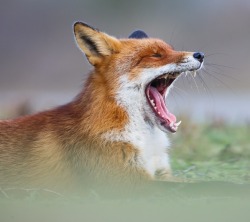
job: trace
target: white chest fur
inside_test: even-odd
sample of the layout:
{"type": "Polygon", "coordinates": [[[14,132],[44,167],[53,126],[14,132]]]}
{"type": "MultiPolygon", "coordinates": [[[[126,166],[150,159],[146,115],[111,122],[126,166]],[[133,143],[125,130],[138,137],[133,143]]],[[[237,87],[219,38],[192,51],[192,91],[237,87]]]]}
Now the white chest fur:
{"type": "Polygon", "coordinates": [[[121,141],[128,142],[136,147],[139,151],[138,166],[144,169],[153,176],[157,170],[170,170],[169,159],[167,149],[169,146],[169,141],[166,134],[158,128],[154,126],[145,120],[145,116],[152,115],[152,111],[148,105],[145,97],[145,93],[143,89],[138,87],[138,84],[129,82],[125,77],[122,81],[121,87],[117,95],[117,103],[121,106],[127,111],[129,118],[129,122],[125,128],[122,132],[107,132],[104,136],[106,139],[114,141],[121,141]]]}
{"type": "Polygon", "coordinates": [[[170,168],[169,159],[168,155],[167,150],[169,146],[169,141],[166,134],[159,129],[151,126],[147,124],[140,121],[139,117],[137,122],[131,121],[126,127],[124,131],[119,133],[114,131],[110,132],[107,132],[104,136],[106,139],[114,141],[120,141],[127,142],[131,144],[139,150],[139,155],[137,159],[137,167],[143,168],[145,170],[151,175],[154,176],[157,170],[169,170],[170,168]]]}
{"type": "Polygon", "coordinates": [[[167,149],[169,145],[169,142],[167,137],[166,134],[159,129],[157,128],[142,127],[140,130],[134,132],[130,141],[140,150],[140,154],[141,164],[143,168],[147,170],[149,174],[154,175],[157,170],[169,169],[170,168],[169,163],[169,158],[167,153],[167,149]]]}

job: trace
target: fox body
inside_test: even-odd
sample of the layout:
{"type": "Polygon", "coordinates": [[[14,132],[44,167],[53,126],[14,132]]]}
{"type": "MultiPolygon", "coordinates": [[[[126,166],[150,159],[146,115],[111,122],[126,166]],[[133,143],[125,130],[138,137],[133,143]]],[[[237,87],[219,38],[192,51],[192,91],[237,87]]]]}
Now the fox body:
{"type": "Polygon", "coordinates": [[[94,68],[84,85],[82,92],[71,102],[51,110],[28,116],[21,117],[13,120],[0,121],[0,186],[62,187],[67,188],[77,184],[81,187],[85,185],[91,185],[102,181],[121,184],[134,183],[145,180],[168,179],[171,175],[168,152],[169,143],[166,132],[175,132],[178,127],[175,116],[168,111],[165,102],[165,98],[169,91],[174,80],[183,72],[196,70],[200,68],[204,57],[202,53],[184,52],[178,52],[161,40],[149,37],[141,31],[135,32],[127,39],[118,39],[97,30],[84,23],[78,22],[74,26],[74,31],[77,44],[94,68]]]}

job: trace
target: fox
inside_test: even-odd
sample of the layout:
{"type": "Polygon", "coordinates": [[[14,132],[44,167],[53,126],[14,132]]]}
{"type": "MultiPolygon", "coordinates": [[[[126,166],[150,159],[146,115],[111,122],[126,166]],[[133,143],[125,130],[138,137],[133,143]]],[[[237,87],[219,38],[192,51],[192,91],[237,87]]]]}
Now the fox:
{"type": "Polygon", "coordinates": [[[204,56],[203,52],[195,52],[177,51],[171,46],[160,39],[150,37],[142,30],[135,31],[127,38],[118,39],[83,22],[75,22],[73,27],[75,42],[88,61],[93,67],[83,85],[83,89],[71,102],[52,109],[10,120],[0,120],[0,187],[31,187],[61,189],[76,187],[81,189],[103,183],[109,186],[116,184],[135,184],[147,181],[162,180],[166,181],[172,178],[169,154],[170,144],[167,134],[176,132],[181,122],[177,122],[176,116],[170,112],[166,104],[167,96],[175,81],[182,73],[195,72],[202,67],[204,56]]]}

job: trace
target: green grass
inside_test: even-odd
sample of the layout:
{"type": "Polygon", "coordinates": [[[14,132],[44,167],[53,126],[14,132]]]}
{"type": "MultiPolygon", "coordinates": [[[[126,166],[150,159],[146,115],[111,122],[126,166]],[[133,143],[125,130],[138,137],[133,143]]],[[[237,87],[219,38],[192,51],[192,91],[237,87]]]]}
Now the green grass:
{"type": "Polygon", "coordinates": [[[173,137],[173,149],[171,150],[172,164],[174,174],[179,177],[205,181],[224,181],[238,183],[250,183],[250,126],[246,125],[242,126],[233,125],[229,125],[223,122],[213,122],[209,124],[194,124],[185,120],[182,129],[173,137]]]}

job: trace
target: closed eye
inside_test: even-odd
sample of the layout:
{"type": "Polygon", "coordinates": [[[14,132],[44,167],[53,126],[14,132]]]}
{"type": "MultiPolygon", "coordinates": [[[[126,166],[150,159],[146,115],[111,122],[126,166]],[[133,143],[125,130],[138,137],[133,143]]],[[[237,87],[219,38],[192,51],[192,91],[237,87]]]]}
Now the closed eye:
{"type": "Polygon", "coordinates": [[[163,56],[159,53],[156,53],[154,54],[150,57],[160,58],[163,56]]]}

